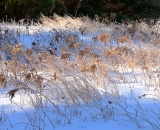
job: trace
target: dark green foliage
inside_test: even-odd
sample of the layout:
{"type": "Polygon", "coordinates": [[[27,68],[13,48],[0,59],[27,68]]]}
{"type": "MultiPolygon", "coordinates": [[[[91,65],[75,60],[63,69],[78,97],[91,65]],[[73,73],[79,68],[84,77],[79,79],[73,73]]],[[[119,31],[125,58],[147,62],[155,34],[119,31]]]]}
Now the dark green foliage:
{"type": "Polygon", "coordinates": [[[53,11],[53,13],[55,13],[59,15],[63,15],[67,13],[66,8],[66,7],[62,1],[63,0],[56,0],[55,3],[55,7],[53,11]]]}
{"type": "Polygon", "coordinates": [[[0,19],[5,17],[4,13],[5,7],[6,0],[5,2],[5,0],[1,0],[0,5],[0,19]]]}
{"type": "Polygon", "coordinates": [[[110,13],[116,13],[117,16],[115,20],[119,22],[120,22],[127,19],[133,20],[148,19],[152,19],[157,20],[160,16],[160,0],[97,0],[47,0],[1,0],[0,3],[0,19],[5,18],[6,14],[9,18],[14,17],[18,20],[25,17],[36,18],[39,16],[40,12],[44,13],[43,14],[48,16],[54,14],[52,13],[57,13],[58,15],[62,15],[66,14],[74,16],[79,16],[86,15],[92,18],[97,14],[98,15],[103,18],[107,17],[110,18],[110,13]]]}
{"type": "Polygon", "coordinates": [[[148,18],[156,19],[160,18],[160,1],[158,0],[99,0],[74,0],[76,1],[69,0],[70,2],[69,4],[65,4],[65,1],[64,4],[69,14],[75,15],[76,9],[79,9],[78,10],[77,12],[78,16],[84,15],[88,15],[90,17],[94,18],[94,17],[96,14],[103,18],[107,16],[110,17],[110,13],[116,13],[117,15],[116,19],[119,23],[120,22],[127,19],[134,20],[145,19],[143,18],[150,19],[148,18]],[[79,1],[80,1],[80,6],[77,8],[77,6],[79,1]]]}
{"type": "Polygon", "coordinates": [[[3,14],[7,15],[9,19],[9,17],[15,17],[17,20],[23,18],[37,18],[39,15],[41,11],[44,15],[51,15],[52,12],[55,6],[55,1],[53,0],[6,0],[4,3],[5,11],[4,9],[3,14]]]}
{"type": "Polygon", "coordinates": [[[106,0],[106,2],[104,6],[104,10],[107,12],[113,12],[117,14],[117,18],[116,19],[120,22],[121,20],[125,20],[126,18],[132,20],[137,20],[147,18],[145,19],[153,18],[151,19],[156,19],[160,18],[160,1],[158,0],[106,0]]]}
{"type": "Polygon", "coordinates": [[[91,1],[87,0],[89,1],[82,1],[81,6],[79,9],[78,13],[81,14],[86,15],[86,14],[91,17],[93,18],[96,14],[100,16],[101,18],[103,16],[105,12],[104,13],[103,6],[105,2],[104,0],[98,0],[98,2],[95,0],[89,0],[91,1]]]}

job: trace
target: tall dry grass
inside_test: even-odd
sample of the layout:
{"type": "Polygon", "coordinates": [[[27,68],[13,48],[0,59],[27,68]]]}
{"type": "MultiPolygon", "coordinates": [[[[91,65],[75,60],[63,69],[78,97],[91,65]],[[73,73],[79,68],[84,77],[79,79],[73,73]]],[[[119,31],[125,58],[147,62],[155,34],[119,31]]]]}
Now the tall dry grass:
{"type": "MultiPolygon", "coordinates": [[[[20,31],[16,31],[12,31],[8,28],[1,28],[0,37],[2,37],[0,49],[0,60],[1,64],[0,71],[0,86],[7,90],[9,86],[13,86],[12,90],[8,90],[7,96],[10,98],[11,102],[19,91],[22,96],[26,92],[31,101],[32,105],[37,109],[42,106],[46,100],[52,103],[58,112],[59,111],[65,118],[65,115],[57,108],[56,103],[66,104],[65,106],[98,103],[104,100],[109,102],[109,104],[119,104],[121,101],[119,90],[120,84],[123,84],[131,89],[138,84],[139,74],[141,79],[139,83],[144,84],[146,90],[154,89],[155,94],[154,96],[159,97],[160,89],[159,91],[160,79],[160,68],[159,64],[160,60],[160,53],[158,48],[156,47],[159,42],[159,38],[157,34],[153,33],[154,30],[144,23],[136,23],[120,24],[112,23],[108,26],[96,21],[93,21],[86,17],[76,18],[72,18],[68,16],[62,17],[55,14],[52,19],[44,16],[41,19],[43,25],[56,30],[49,32],[54,33],[51,37],[50,43],[42,44],[37,42],[41,42],[36,40],[30,49],[22,45],[24,44],[18,42],[18,39],[21,35],[20,31]],[[90,37],[90,39],[86,41],[85,37],[90,37]]],[[[45,37],[41,34],[34,34],[35,37],[43,37],[43,42],[49,41],[49,35],[45,37]]]]}

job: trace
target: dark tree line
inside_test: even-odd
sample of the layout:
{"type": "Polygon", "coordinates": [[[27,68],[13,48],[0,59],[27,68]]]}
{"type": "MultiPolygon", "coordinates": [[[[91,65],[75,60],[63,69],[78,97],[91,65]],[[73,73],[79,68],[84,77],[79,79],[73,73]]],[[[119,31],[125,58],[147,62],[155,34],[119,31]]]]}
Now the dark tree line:
{"type": "Polygon", "coordinates": [[[49,16],[53,15],[53,13],[55,13],[62,16],[65,14],[71,15],[75,17],[78,16],[86,15],[92,18],[96,15],[100,16],[102,18],[108,17],[109,19],[111,13],[115,13],[116,14],[116,18],[115,19],[119,22],[127,19],[131,20],[148,19],[152,19],[156,20],[156,19],[160,18],[160,0],[1,0],[0,3],[0,20],[7,18],[15,18],[15,20],[18,20],[24,18],[31,18],[31,19],[40,17],[39,16],[39,15],[41,11],[44,15],[49,16]]]}

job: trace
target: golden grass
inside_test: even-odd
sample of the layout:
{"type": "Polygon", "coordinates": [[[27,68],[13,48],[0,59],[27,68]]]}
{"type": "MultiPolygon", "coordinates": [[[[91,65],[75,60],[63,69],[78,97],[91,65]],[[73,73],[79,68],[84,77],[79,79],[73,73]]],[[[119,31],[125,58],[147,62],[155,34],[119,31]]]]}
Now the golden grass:
{"type": "MultiPolygon", "coordinates": [[[[10,45],[6,45],[3,47],[7,54],[10,54],[10,60],[2,58],[1,63],[4,65],[1,68],[0,85],[5,88],[11,84],[17,88],[26,89],[27,88],[44,94],[48,95],[52,98],[56,98],[60,102],[68,104],[70,103],[79,104],[82,102],[88,104],[86,103],[97,101],[102,98],[103,94],[100,94],[99,90],[103,88],[104,93],[108,93],[115,96],[119,97],[119,92],[117,88],[119,82],[122,82],[126,85],[130,84],[125,77],[125,72],[131,69],[133,75],[136,77],[134,72],[139,69],[141,75],[149,74],[151,75],[157,69],[159,72],[160,52],[158,49],[153,47],[148,49],[142,43],[142,47],[137,47],[132,41],[129,37],[126,30],[122,30],[118,36],[115,38],[113,33],[101,33],[101,35],[91,38],[93,43],[85,43],[85,40],[79,41],[78,35],[71,34],[67,35],[63,32],[55,32],[55,36],[53,37],[53,41],[59,45],[60,52],[54,55],[42,48],[42,51],[38,51],[38,53],[33,49],[28,49],[22,46],[22,44],[10,45]],[[114,46],[111,39],[117,39],[118,46],[114,46]],[[96,44],[98,40],[102,43],[105,43],[98,46],[96,44]],[[65,43],[59,43],[63,41],[65,43]],[[123,32],[127,34],[121,33],[123,32]],[[25,60],[22,62],[21,60],[25,60]]],[[[90,21],[90,20],[86,18],[83,20],[78,18],[79,24],[83,21],[87,21],[87,24],[81,28],[76,26],[76,28],[81,34],[84,37],[90,30],[93,31],[90,27],[92,22],[97,27],[101,25],[90,21]]],[[[45,17],[41,18],[44,25],[48,22],[54,21],[57,26],[60,26],[66,24],[63,20],[67,19],[72,20],[68,17],[62,18],[62,17],[55,15],[53,20],[45,17]]],[[[9,93],[11,98],[12,98],[16,95],[9,93]]],[[[118,32],[119,26],[117,26],[117,30],[116,35],[118,32]]],[[[144,28],[145,25],[138,25],[144,28]]],[[[0,57],[5,57],[3,53],[0,57]]],[[[156,86],[157,82],[153,85],[156,86]]]]}
{"type": "Polygon", "coordinates": [[[98,40],[102,42],[103,43],[105,43],[111,39],[111,35],[106,33],[103,34],[99,36],[98,35],[98,40]]]}
{"type": "Polygon", "coordinates": [[[128,38],[125,36],[123,37],[122,37],[118,39],[119,43],[123,43],[122,44],[126,42],[127,42],[128,38]]]}
{"type": "MultiPolygon", "coordinates": [[[[1,40],[0,53],[0,87],[10,92],[5,95],[12,101],[18,92],[21,96],[21,107],[23,103],[22,99],[26,94],[29,98],[31,103],[35,108],[48,111],[47,105],[53,105],[56,112],[58,112],[58,117],[64,117],[68,123],[77,111],[79,107],[86,106],[85,104],[94,105],[98,111],[94,111],[96,117],[101,118],[102,114],[106,114],[108,121],[108,108],[112,107],[111,109],[115,110],[114,108],[125,103],[127,109],[127,102],[122,99],[118,88],[123,86],[128,87],[132,90],[135,86],[141,85],[140,87],[144,86],[145,90],[153,90],[153,97],[159,97],[160,91],[159,87],[160,81],[160,52],[158,47],[159,45],[159,32],[150,28],[144,23],[135,22],[134,24],[130,23],[124,24],[126,23],[119,24],[107,22],[107,26],[103,23],[97,21],[93,21],[87,17],[76,18],[72,18],[68,16],[62,17],[55,15],[51,18],[53,19],[44,16],[40,17],[44,27],[51,30],[51,39],[47,36],[43,37],[41,33],[34,32],[34,35],[41,41],[36,41],[37,45],[34,49],[33,45],[30,49],[23,46],[23,44],[18,43],[18,39],[21,34],[16,33],[14,38],[13,32],[8,29],[6,29],[0,33],[0,37],[5,39],[1,40]],[[73,113],[69,111],[69,117],[66,116],[66,109],[73,109],[73,103],[77,110],[73,113]],[[101,105],[101,101],[108,104],[105,112],[103,106],[101,105]],[[58,104],[63,104],[65,109],[65,113],[58,104]],[[140,44],[136,45],[133,40],[139,40],[140,44]],[[13,41],[17,44],[13,45],[12,46],[13,41]],[[146,41],[146,45],[142,43],[146,41]]],[[[144,94],[138,98],[146,97],[146,94],[144,94]]],[[[44,117],[47,117],[46,112],[44,117]]]]}
{"type": "Polygon", "coordinates": [[[6,79],[4,75],[2,73],[0,76],[0,85],[2,86],[6,79]]]}

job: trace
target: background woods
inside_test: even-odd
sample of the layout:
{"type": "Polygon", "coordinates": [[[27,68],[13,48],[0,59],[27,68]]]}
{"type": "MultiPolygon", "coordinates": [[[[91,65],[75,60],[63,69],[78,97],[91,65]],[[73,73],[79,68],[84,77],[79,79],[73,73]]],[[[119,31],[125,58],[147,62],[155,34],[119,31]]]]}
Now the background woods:
{"type": "Polygon", "coordinates": [[[149,19],[149,18],[156,21],[160,16],[160,1],[158,0],[98,0],[98,3],[97,0],[1,0],[0,5],[0,18],[1,20],[6,19],[6,15],[9,19],[11,18],[17,20],[24,18],[38,18],[41,11],[44,15],[49,16],[53,15],[53,13],[55,13],[59,15],[66,15],[64,14],[75,16],[73,17],[79,16],[86,15],[92,18],[96,15],[97,15],[102,18],[106,18],[106,16],[109,20],[111,16],[111,13],[116,13],[116,18],[115,16],[116,21],[120,22],[127,19],[132,20],[149,19]]]}

